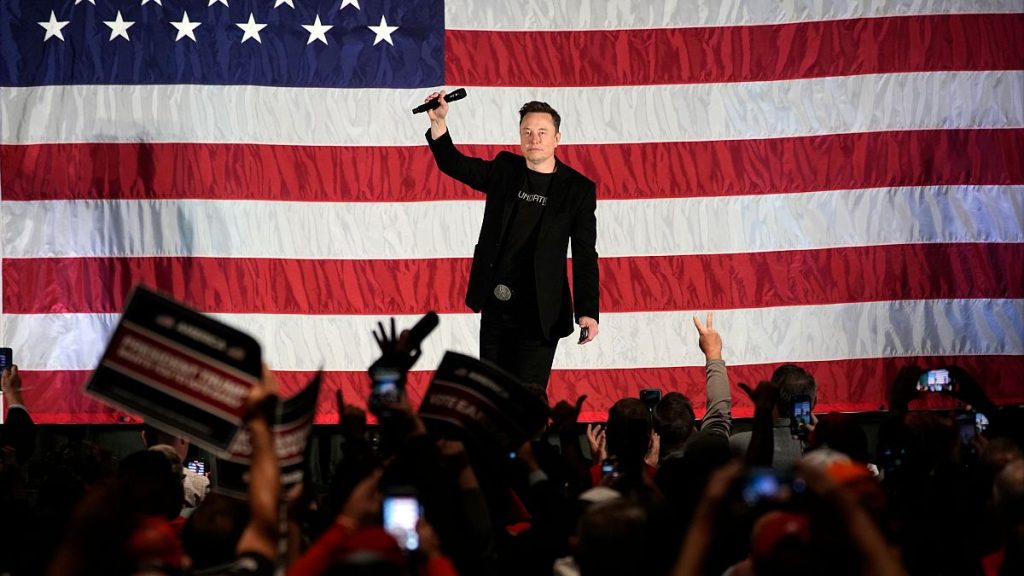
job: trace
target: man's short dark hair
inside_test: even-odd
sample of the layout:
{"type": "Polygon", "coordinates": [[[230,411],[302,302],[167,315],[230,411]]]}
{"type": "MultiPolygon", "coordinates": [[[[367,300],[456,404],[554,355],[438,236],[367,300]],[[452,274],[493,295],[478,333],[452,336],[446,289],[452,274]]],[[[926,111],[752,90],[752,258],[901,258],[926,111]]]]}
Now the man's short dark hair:
{"type": "Polygon", "coordinates": [[[810,398],[812,407],[816,404],[816,383],[812,375],[801,367],[791,364],[785,364],[776,369],[772,375],[771,381],[778,386],[779,391],[778,404],[781,413],[789,410],[794,396],[807,394],[810,398]]]}
{"type": "Polygon", "coordinates": [[[659,434],[662,445],[674,447],[682,445],[691,434],[693,430],[695,417],[691,401],[684,395],[678,392],[666,393],[653,410],[653,430],[659,434]]]}
{"type": "Polygon", "coordinates": [[[527,114],[532,113],[546,113],[551,116],[556,129],[556,133],[560,131],[560,126],[561,118],[557,111],[545,102],[535,101],[531,101],[524,104],[519,110],[520,122],[524,119],[527,114]]]}

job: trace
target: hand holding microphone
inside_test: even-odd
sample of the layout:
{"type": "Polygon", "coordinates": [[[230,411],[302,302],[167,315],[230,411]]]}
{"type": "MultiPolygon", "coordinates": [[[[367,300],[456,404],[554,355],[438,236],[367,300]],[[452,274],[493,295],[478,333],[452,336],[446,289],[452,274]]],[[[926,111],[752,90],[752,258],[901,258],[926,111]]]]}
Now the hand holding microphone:
{"type": "Polygon", "coordinates": [[[443,96],[443,102],[447,103],[459,100],[465,98],[467,94],[465,88],[460,88],[448,93],[440,92],[433,95],[422,104],[413,109],[411,113],[416,114],[441,108],[443,109],[442,117],[447,113],[447,106],[442,104],[442,94],[443,96]]]}

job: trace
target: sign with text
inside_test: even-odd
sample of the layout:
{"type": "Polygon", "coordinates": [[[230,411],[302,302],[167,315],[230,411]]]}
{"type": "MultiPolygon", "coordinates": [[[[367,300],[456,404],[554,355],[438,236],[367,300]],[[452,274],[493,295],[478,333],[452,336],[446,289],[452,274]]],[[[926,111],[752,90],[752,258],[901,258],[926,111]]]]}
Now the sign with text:
{"type": "MultiPolygon", "coordinates": [[[[308,441],[312,428],[322,380],[322,372],[318,372],[302,391],[281,403],[276,423],[273,427],[275,449],[281,470],[281,481],[284,489],[301,482],[304,474],[308,441]]],[[[214,490],[234,497],[245,498],[248,490],[248,476],[252,453],[249,431],[243,428],[233,442],[227,456],[216,461],[216,468],[213,474],[214,490]]]]}
{"type": "Polygon", "coordinates": [[[549,408],[541,398],[531,393],[519,383],[515,377],[496,366],[468,356],[449,351],[445,354],[421,402],[419,414],[429,428],[441,433],[456,432],[504,451],[515,450],[545,426],[549,416],[549,408]]]}
{"type": "Polygon", "coordinates": [[[173,434],[184,437],[218,455],[226,455],[239,430],[249,391],[262,377],[261,347],[252,337],[198,312],[165,296],[140,286],[133,291],[99,365],[86,385],[86,393],[107,403],[140,415],[147,423],[173,434]]]}

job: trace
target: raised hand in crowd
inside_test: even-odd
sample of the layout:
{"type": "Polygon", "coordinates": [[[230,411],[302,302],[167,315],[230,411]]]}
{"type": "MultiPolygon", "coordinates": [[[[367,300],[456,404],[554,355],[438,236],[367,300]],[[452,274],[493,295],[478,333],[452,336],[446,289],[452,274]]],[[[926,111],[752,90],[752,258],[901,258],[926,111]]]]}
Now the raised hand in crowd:
{"type": "Polygon", "coordinates": [[[722,360],[723,341],[721,336],[718,331],[714,328],[713,321],[713,313],[708,312],[706,318],[706,324],[702,324],[698,316],[694,314],[693,318],[694,324],[699,334],[699,339],[698,344],[701,350],[704,354],[707,360],[722,360]]]}
{"type": "Polygon", "coordinates": [[[779,387],[773,381],[761,381],[753,391],[744,383],[737,384],[751,399],[755,405],[754,420],[750,440],[745,457],[745,462],[752,466],[771,466],[774,458],[774,430],[773,423],[779,396],[779,387]]]}
{"type": "Polygon", "coordinates": [[[660,450],[660,435],[656,432],[652,431],[647,452],[644,459],[646,465],[652,468],[658,468],[660,450]]]}
{"type": "Polygon", "coordinates": [[[3,370],[0,380],[0,390],[3,393],[6,407],[15,406],[20,406],[24,407],[23,399],[21,393],[22,383],[17,364],[11,366],[3,370]]]}
{"type": "Polygon", "coordinates": [[[594,463],[598,463],[602,462],[607,458],[606,437],[606,429],[603,425],[591,423],[587,425],[586,434],[591,454],[591,458],[594,463]]]}
{"type": "Polygon", "coordinates": [[[35,447],[35,435],[36,427],[24,403],[22,395],[22,381],[17,365],[12,365],[0,374],[0,390],[3,394],[3,408],[7,410],[4,426],[0,431],[0,446],[11,446],[14,450],[18,463],[23,464],[31,457],[35,447]]]}
{"type": "Polygon", "coordinates": [[[411,349],[409,345],[409,330],[402,330],[400,333],[396,332],[394,317],[390,322],[390,332],[385,328],[383,323],[377,322],[377,329],[373,334],[381,353],[380,358],[370,366],[371,375],[376,367],[392,368],[403,373],[409,371],[419,358],[420,353],[419,348],[411,349]]]}
{"type": "Polygon", "coordinates": [[[383,323],[378,322],[377,330],[372,333],[381,351],[381,356],[371,365],[369,370],[371,375],[379,368],[398,370],[404,378],[406,372],[414,365],[421,355],[419,340],[437,325],[437,314],[429,312],[410,330],[404,330],[398,334],[396,330],[396,323],[394,318],[390,318],[390,331],[386,329],[383,323]],[[418,339],[415,330],[429,324],[425,332],[420,332],[418,339]]]}
{"type": "Polygon", "coordinates": [[[249,482],[250,519],[236,546],[236,553],[239,557],[248,555],[276,562],[280,534],[279,515],[282,487],[279,462],[276,454],[273,430],[280,398],[278,382],[272,371],[264,364],[262,379],[251,389],[247,400],[245,421],[249,432],[252,449],[249,482]]]}
{"type": "Polygon", "coordinates": [[[578,397],[573,405],[566,400],[562,400],[556,403],[551,412],[552,427],[560,434],[565,433],[576,435],[576,427],[582,407],[587,398],[586,393],[578,397]]]}
{"type": "Polygon", "coordinates": [[[364,527],[378,525],[382,501],[382,495],[379,489],[379,482],[384,469],[377,469],[357,484],[351,493],[335,522],[353,531],[364,527]]]}
{"type": "Polygon", "coordinates": [[[463,442],[457,440],[445,439],[440,439],[437,443],[441,454],[450,470],[457,472],[457,480],[459,488],[464,491],[479,489],[479,481],[474,471],[464,444],[463,442]]]}

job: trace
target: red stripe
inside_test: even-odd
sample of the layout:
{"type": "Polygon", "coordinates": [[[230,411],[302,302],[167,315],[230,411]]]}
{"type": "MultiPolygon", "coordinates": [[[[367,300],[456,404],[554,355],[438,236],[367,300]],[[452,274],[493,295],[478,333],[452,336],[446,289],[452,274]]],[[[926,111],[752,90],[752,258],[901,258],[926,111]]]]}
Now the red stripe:
{"type": "MultiPolygon", "coordinates": [[[[392,202],[481,199],[480,195],[438,172],[426,147],[333,147],[230,144],[184,144],[94,143],[88,144],[0,145],[0,171],[4,179],[4,200],[125,199],[183,199],[272,200],[308,202],[392,202]]],[[[601,199],[663,198],[746,195],[895,186],[958,184],[1024,184],[1024,128],[1008,129],[900,131],[752,140],[563,146],[558,154],[568,163],[597,182],[601,199]]],[[[460,148],[469,155],[491,159],[502,146],[467,145],[460,148]]]]}
{"type": "Polygon", "coordinates": [[[767,81],[883,73],[964,70],[1008,70],[1024,68],[1024,14],[965,14],[836,20],[773,25],[619,30],[512,32],[451,30],[446,33],[446,80],[449,85],[488,86],[606,86],[767,81]]]}
{"type": "MultiPolygon", "coordinates": [[[[963,367],[985,384],[986,391],[995,402],[1003,404],[1024,403],[1024,390],[1020,386],[1019,374],[1024,373],[1024,356],[959,356],[954,357],[894,358],[800,363],[815,375],[819,390],[818,414],[836,411],[876,411],[885,405],[886,388],[902,366],[915,364],[922,367],[942,366],[953,363],[963,367]]],[[[620,370],[555,370],[549,385],[549,401],[574,400],[579,393],[589,394],[584,407],[583,421],[604,420],[608,408],[618,399],[637,395],[641,388],[660,387],[666,392],[679,391],[691,397],[699,417],[704,413],[704,369],[700,367],[679,367],[620,370]]],[[[118,423],[135,421],[132,417],[83,396],[81,391],[89,375],[89,371],[36,371],[22,370],[25,402],[38,423],[118,423]]],[[[340,389],[347,403],[364,407],[368,388],[365,372],[326,372],[315,422],[322,424],[337,423],[335,392],[340,389]]],[[[753,405],[736,387],[737,382],[755,383],[769,377],[778,364],[728,367],[736,417],[750,417],[753,405]]],[[[285,397],[295,393],[313,376],[309,372],[278,372],[285,397]]],[[[409,391],[414,406],[419,404],[432,372],[415,372],[410,375],[409,391]]]]}
{"type": "MultiPolygon", "coordinates": [[[[151,258],[98,258],[4,259],[4,313],[30,314],[119,312],[132,286],[144,282],[208,312],[230,313],[337,314],[375,315],[418,314],[430,308],[441,313],[466,313],[464,299],[469,266],[469,259],[405,260],[305,260],[155,257],[151,258]]],[[[964,298],[1024,298],[1024,276],[1005,272],[1024,269],[1024,244],[969,243],[892,245],[794,251],[713,255],[606,258],[600,260],[602,311],[613,312],[754,308],[892,300],[964,298]]]]}

